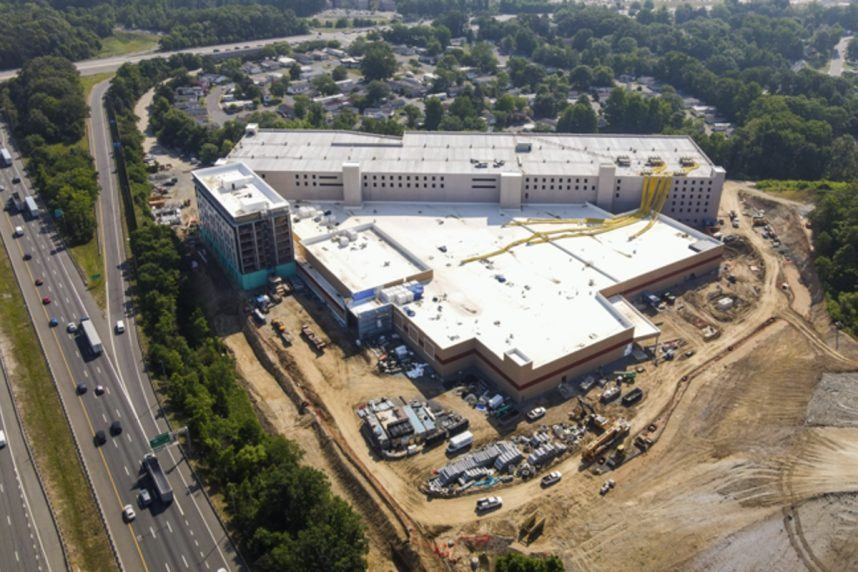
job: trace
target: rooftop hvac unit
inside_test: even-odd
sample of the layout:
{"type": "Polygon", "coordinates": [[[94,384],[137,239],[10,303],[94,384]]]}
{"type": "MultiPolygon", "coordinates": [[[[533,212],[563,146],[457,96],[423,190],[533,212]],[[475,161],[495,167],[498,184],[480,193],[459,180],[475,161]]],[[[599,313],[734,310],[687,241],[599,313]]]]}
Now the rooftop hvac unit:
{"type": "Polygon", "coordinates": [[[649,156],[647,159],[646,165],[649,166],[659,166],[664,165],[664,161],[659,157],[657,156],[649,156]]]}
{"type": "Polygon", "coordinates": [[[629,167],[631,164],[631,160],[629,156],[627,155],[621,155],[616,158],[616,162],[618,166],[625,167],[629,167]]]}
{"type": "Polygon", "coordinates": [[[527,143],[521,142],[523,143],[517,143],[515,149],[516,153],[521,153],[530,152],[532,149],[532,145],[531,143],[527,143]]]}
{"type": "Polygon", "coordinates": [[[682,158],[681,156],[679,161],[681,166],[685,167],[689,167],[694,165],[695,163],[694,159],[691,157],[687,156],[683,156],[682,158]]]}

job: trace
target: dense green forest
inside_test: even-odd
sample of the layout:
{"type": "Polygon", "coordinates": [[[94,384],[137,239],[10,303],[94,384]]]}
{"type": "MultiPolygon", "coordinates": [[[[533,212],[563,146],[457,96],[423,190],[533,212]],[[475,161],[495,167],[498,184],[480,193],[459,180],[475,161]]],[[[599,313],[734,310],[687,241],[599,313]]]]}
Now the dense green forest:
{"type": "Polygon", "coordinates": [[[817,272],[826,290],[828,310],[834,320],[854,335],[858,335],[858,183],[854,182],[847,186],[832,189],[822,193],[810,217],[814,230],[813,238],[815,251],[817,272]]]}
{"type": "Polygon", "coordinates": [[[0,107],[28,158],[27,167],[35,187],[50,209],[60,215],[56,218],[58,226],[71,246],[85,243],[92,239],[96,230],[95,205],[99,190],[92,159],[87,150],[80,143],[85,133],[84,125],[88,110],[78,72],[69,60],[54,55],[29,60],[16,78],[5,84],[0,92],[0,107]]]}
{"type": "MultiPolygon", "coordinates": [[[[148,362],[163,383],[170,404],[189,425],[207,481],[223,490],[232,528],[249,566],[257,571],[308,570],[352,571],[366,568],[367,542],[359,516],[343,500],[333,494],[324,473],[300,463],[302,452],[293,442],[265,433],[256,417],[249,399],[236,380],[235,366],[219,339],[211,332],[190,282],[182,247],[172,230],[143,218],[131,237],[142,326],[149,340],[148,362]]],[[[142,141],[133,112],[135,102],[150,87],[171,76],[184,77],[185,70],[200,67],[201,61],[192,55],[122,66],[113,81],[107,97],[117,121],[125,160],[135,202],[143,206],[150,192],[143,163],[142,141]]]]}
{"type": "Polygon", "coordinates": [[[111,35],[117,26],[133,29],[143,29],[162,33],[161,48],[170,49],[305,33],[307,25],[300,17],[313,14],[324,7],[324,0],[36,0],[29,2],[16,2],[0,0],[0,69],[18,67],[31,58],[44,55],[56,55],[78,60],[94,56],[101,47],[102,40],[111,35]]]}

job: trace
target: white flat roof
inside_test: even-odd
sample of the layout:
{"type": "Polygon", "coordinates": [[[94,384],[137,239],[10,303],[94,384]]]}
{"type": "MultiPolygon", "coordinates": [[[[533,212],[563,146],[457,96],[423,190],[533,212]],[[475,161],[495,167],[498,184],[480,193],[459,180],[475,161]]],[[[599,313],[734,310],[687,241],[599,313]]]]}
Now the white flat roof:
{"type": "Polygon", "coordinates": [[[208,192],[233,218],[237,218],[259,212],[272,210],[289,206],[289,202],[279,194],[257,175],[243,162],[234,162],[193,171],[194,178],[202,184],[208,192]]]}
{"type": "Polygon", "coordinates": [[[686,174],[695,177],[710,177],[715,167],[689,136],[642,135],[584,135],[448,132],[406,132],[402,138],[344,131],[282,130],[261,130],[255,134],[242,138],[230,154],[230,159],[244,161],[254,170],[268,172],[338,172],[344,162],[358,162],[365,173],[406,173],[496,175],[502,172],[513,172],[525,175],[573,175],[596,176],[601,164],[614,164],[618,176],[636,176],[644,172],[649,157],[660,157],[669,172],[681,170],[680,158],[689,158],[698,166],[686,174]],[[616,161],[622,155],[630,160],[629,166],[617,166],[616,161]],[[516,151],[523,145],[529,145],[530,151],[516,151]],[[485,167],[477,167],[475,162],[487,163],[485,167]]]}
{"type": "Polygon", "coordinates": [[[379,287],[402,278],[419,273],[422,269],[413,262],[384,237],[377,233],[373,226],[369,225],[365,228],[354,229],[355,240],[348,240],[348,233],[336,233],[323,240],[303,243],[305,248],[311,253],[353,293],[379,287]],[[360,263],[356,264],[355,259],[359,259],[360,263]],[[346,240],[340,243],[345,236],[346,240]]]}
{"type": "MultiPolygon", "coordinates": [[[[604,288],[697,254],[690,246],[702,239],[700,234],[662,216],[650,230],[631,241],[630,236],[647,225],[648,219],[593,237],[570,238],[550,244],[522,245],[484,262],[462,263],[463,259],[493,251],[519,239],[533,236],[533,228],[517,225],[503,226],[513,218],[604,218],[605,212],[591,205],[528,206],[519,211],[503,211],[497,205],[372,203],[354,209],[326,203],[323,210],[331,210],[340,230],[371,222],[434,271],[432,279],[425,287],[424,299],[407,305],[415,314],[409,318],[442,349],[475,337],[498,357],[511,351],[532,361],[535,368],[628,329],[633,324],[598,293],[604,288]]],[[[341,279],[367,283],[396,274],[392,265],[379,270],[379,263],[389,254],[374,247],[358,248],[338,248],[325,251],[322,262],[341,279]]],[[[292,224],[297,239],[306,240],[329,232],[328,228],[311,217],[292,224]]]]}

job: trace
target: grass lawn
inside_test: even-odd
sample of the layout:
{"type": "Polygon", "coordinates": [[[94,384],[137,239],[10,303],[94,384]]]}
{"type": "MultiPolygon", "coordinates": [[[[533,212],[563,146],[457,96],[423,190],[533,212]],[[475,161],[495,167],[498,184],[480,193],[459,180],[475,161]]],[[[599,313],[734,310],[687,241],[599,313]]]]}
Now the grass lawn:
{"type": "Polygon", "coordinates": [[[774,194],[785,199],[806,203],[814,202],[818,194],[844,186],[847,183],[824,180],[811,181],[799,180],[778,180],[771,179],[756,181],[755,186],[758,190],[774,194]]]}
{"type": "Polygon", "coordinates": [[[158,47],[159,35],[141,31],[132,31],[116,29],[112,35],[102,40],[102,47],[95,57],[109,57],[147,51],[155,51],[158,47]]]}
{"type": "Polygon", "coordinates": [[[11,374],[22,415],[40,469],[68,549],[72,570],[115,571],[113,555],[92,494],[78,458],[54,382],[50,374],[10,265],[5,249],[0,249],[0,322],[0,328],[11,344],[10,351],[17,363],[11,374]]]}

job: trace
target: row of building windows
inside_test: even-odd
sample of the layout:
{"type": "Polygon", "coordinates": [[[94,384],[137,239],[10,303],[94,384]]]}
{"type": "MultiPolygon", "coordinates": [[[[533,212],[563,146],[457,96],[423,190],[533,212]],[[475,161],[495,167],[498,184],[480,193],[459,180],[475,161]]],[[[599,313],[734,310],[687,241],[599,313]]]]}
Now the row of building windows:
{"type": "MultiPolygon", "coordinates": [[[[558,183],[563,184],[573,184],[572,177],[530,177],[528,176],[523,178],[525,183],[544,184],[558,183]]],[[[574,183],[578,183],[589,184],[589,178],[580,178],[574,178],[574,183]]]]}
{"type": "MultiPolygon", "coordinates": [[[[547,185],[545,184],[540,185],[533,185],[532,190],[555,190],[555,185],[551,184],[547,185]]],[[[581,190],[586,191],[588,190],[587,185],[574,185],[574,190],[577,191],[581,190]]],[[[565,186],[565,190],[569,191],[573,190],[573,185],[567,184],[565,186]]],[[[557,190],[564,190],[564,185],[556,184],[557,190]]],[[[531,190],[531,186],[529,184],[525,184],[525,190],[531,190]]],[[[596,191],[596,185],[592,185],[589,190],[596,191]]]]}
{"type": "Polygon", "coordinates": [[[404,181],[406,182],[413,181],[417,182],[421,180],[425,182],[434,181],[439,181],[443,182],[446,178],[444,176],[428,175],[418,176],[420,175],[377,175],[375,174],[371,175],[363,174],[363,180],[366,184],[370,177],[374,181],[404,181]]]}

